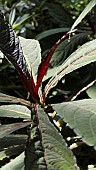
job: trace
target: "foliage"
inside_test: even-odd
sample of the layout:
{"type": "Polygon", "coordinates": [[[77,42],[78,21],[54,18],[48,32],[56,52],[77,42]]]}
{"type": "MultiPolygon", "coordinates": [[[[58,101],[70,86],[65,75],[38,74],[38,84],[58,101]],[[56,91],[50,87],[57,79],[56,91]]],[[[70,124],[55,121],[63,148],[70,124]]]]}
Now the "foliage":
{"type": "MultiPolygon", "coordinates": [[[[31,1],[22,1],[22,3],[14,3],[12,10],[9,15],[5,9],[6,4],[9,10],[12,2],[3,1],[4,11],[6,18],[9,18],[10,23],[7,22],[2,12],[0,12],[0,49],[7,59],[11,62],[18,72],[22,81],[23,86],[22,93],[23,98],[12,96],[12,92],[8,95],[4,93],[4,88],[0,90],[0,115],[1,119],[0,132],[0,136],[1,140],[0,145],[0,151],[1,169],[32,169],[64,170],[63,169],[69,170],[82,169],[83,164],[80,165],[77,154],[79,147],[87,146],[88,147],[93,146],[96,150],[96,139],[95,135],[96,129],[95,123],[96,111],[96,99],[85,99],[73,101],[81,92],[85,92],[87,89],[87,94],[93,98],[95,97],[87,88],[89,87],[93,90],[90,86],[94,84],[96,76],[95,75],[96,70],[95,66],[96,56],[96,39],[93,39],[94,35],[93,26],[89,31],[85,32],[86,28],[75,30],[79,23],[79,28],[83,27],[85,22],[81,22],[84,17],[88,15],[90,11],[96,4],[95,0],[92,0],[73,24],[73,19],[71,15],[64,11],[63,1],[53,1],[56,3],[52,3],[45,1],[34,2],[34,6],[31,1]],[[34,33],[37,40],[33,39],[27,39],[22,37],[18,37],[12,27],[17,31],[18,35],[22,35],[21,32],[24,22],[34,19],[34,22],[38,20],[37,32],[34,33]],[[52,28],[46,31],[40,33],[43,28],[39,28],[41,20],[37,19],[42,15],[48,19],[47,21],[51,21],[49,26],[46,27],[47,29],[52,28]],[[24,9],[28,10],[28,14],[23,16],[24,9]],[[66,14],[69,23],[68,24],[66,18],[61,18],[66,14]],[[16,15],[18,21],[14,22],[16,15]],[[32,14],[30,14],[31,8],[32,6],[32,14]],[[48,15],[44,15],[45,10],[48,15]],[[19,13],[22,13],[21,17],[19,17],[19,13]],[[58,25],[59,23],[59,28],[54,28],[58,25]],[[42,48],[42,54],[40,53],[42,48]]],[[[5,58],[1,61],[1,76],[4,70],[10,70],[10,76],[17,75],[12,66],[12,65],[8,64],[5,58]],[[5,61],[5,67],[3,66],[5,61]]],[[[18,84],[18,81],[12,81],[11,79],[12,86],[18,84]]],[[[87,167],[91,163],[85,163],[83,168],[88,169],[87,167]]],[[[92,11],[92,16],[94,13],[94,8],[92,11]]],[[[86,21],[85,25],[87,25],[86,21]]]]}

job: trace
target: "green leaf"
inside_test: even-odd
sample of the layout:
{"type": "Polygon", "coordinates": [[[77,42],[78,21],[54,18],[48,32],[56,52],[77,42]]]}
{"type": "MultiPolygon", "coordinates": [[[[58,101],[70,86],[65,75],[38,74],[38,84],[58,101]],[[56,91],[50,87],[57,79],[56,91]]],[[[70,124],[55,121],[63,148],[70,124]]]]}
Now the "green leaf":
{"type": "Polygon", "coordinates": [[[2,170],[6,170],[6,169],[10,170],[8,169],[13,170],[24,170],[24,159],[25,155],[24,157],[24,152],[22,153],[13,160],[10,161],[12,162],[10,162],[4,166],[0,168],[2,170]]]}
{"type": "Polygon", "coordinates": [[[33,39],[26,39],[22,37],[18,37],[20,38],[20,41],[24,55],[24,56],[26,59],[30,72],[32,71],[33,75],[34,77],[34,75],[36,76],[38,69],[39,64],[40,66],[41,60],[41,50],[40,45],[38,41],[33,39]]]}
{"type": "Polygon", "coordinates": [[[10,135],[7,137],[1,138],[0,141],[0,160],[1,160],[8,157],[15,155],[18,155],[25,150],[25,146],[28,136],[26,135],[12,135],[14,134],[10,135]]]}
{"type": "Polygon", "coordinates": [[[39,34],[35,37],[37,40],[40,40],[49,36],[52,35],[60,33],[65,33],[69,31],[69,28],[54,28],[56,29],[51,29],[43,32],[39,34]]]}
{"type": "Polygon", "coordinates": [[[17,104],[18,103],[28,106],[32,105],[31,104],[29,101],[19,98],[7,95],[8,94],[0,93],[0,104],[1,102],[6,103],[16,103],[17,104]]]}
{"type": "Polygon", "coordinates": [[[96,61],[96,39],[94,40],[93,40],[89,42],[88,42],[83,45],[69,56],[62,65],[58,67],[58,71],[55,72],[55,73],[48,83],[45,88],[45,95],[46,97],[50,89],[56,85],[60,79],[66,75],[67,74],[79,68],[88,64],[96,61]]]}
{"type": "Polygon", "coordinates": [[[11,124],[5,125],[0,125],[0,138],[6,137],[7,136],[11,133],[17,130],[25,127],[31,124],[30,120],[29,122],[27,121],[28,122],[23,122],[11,124]]]}
{"type": "Polygon", "coordinates": [[[96,99],[96,83],[93,84],[93,85],[86,90],[88,96],[93,99],[96,99]]]}
{"type": "Polygon", "coordinates": [[[89,165],[88,168],[88,170],[96,170],[96,166],[95,168],[94,165],[89,165]]]}
{"type": "Polygon", "coordinates": [[[67,57],[78,48],[78,44],[79,45],[85,44],[83,43],[86,42],[88,35],[87,33],[80,33],[74,36],[70,39],[70,43],[68,40],[68,39],[60,43],[58,47],[56,49],[54,53],[50,62],[51,67],[55,66],[55,67],[62,64],[67,57]]]}
{"type": "Polygon", "coordinates": [[[66,27],[70,27],[72,25],[73,21],[71,16],[66,9],[65,10],[63,6],[62,8],[62,5],[54,3],[50,2],[52,3],[47,3],[47,6],[48,12],[51,17],[51,23],[53,20],[53,23],[58,24],[62,26],[62,25],[66,27]]]}
{"type": "Polygon", "coordinates": [[[12,156],[17,156],[18,155],[25,150],[25,145],[16,145],[18,146],[13,146],[9,148],[4,148],[4,150],[2,151],[0,151],[0,160],[3,160],[5,158],[10,158],[12,156]]]}
{"type": "Polygon", "coordinates": [[[0,106],[0,117],[9,117],[20,118],[27,119],[31,119],[31,112],[26,106],[18,105],[4,105],[0,106]]]}
{"type": "Polygon", "coordinates": [[[88,13],[89,11],[90,13],[90,11],[96,4],[96,0],[91,0],[84,10],[83,11],[76,20],[72,26],[70,31],[73,31],[74,29],[82,20],[88,13]]]}
{"type": "Polygon", "coordinates": [[[0,151],[0,161],[4,159],[4,158],[8,158],[10,156],[6,155],[5,151],[0,151]]]}
{"type": "Polygon", "coordinates": [[[66,123],[68,123],[69,127],[73,129],[77,135],[81,136],[84,142],[88,144],[90,146],[94,146],[95,150],[96,148],[96,100],[94,99],[85,99],[83,100],[71,102],[67,102],[60,104],[53,105],[53,107],[59,115],[60,116],[63,118],[66,123]]]}
{"type": "MultiPolygon", "coordinates": [[[[29,150],[27,146],[25,162],[26,168],[26,170],[30,170],[28,169],[35,170],[33,169],[40,170],[38,169],[47,170],[65,170],[63,169],[70,170],[68,169],[73,170],[77,169],[74,158],[71,152],[66,145],[66,144],[62,137],[55,128],[50,122],[46,114],[43,110],[44,109],[39,108],[38,111],[38,118],[37,122],[39,122],[39,125],[33,127],[31,131],[31,138],[29,141],[29,150]]],[[[32,120],[35,122],[36,120],[36,118],[32,120]]]]}
{"type": "Polygon", "coordinates": [[[21,17],[18,17],[16,21],[13,23],[12,28],[15,29],[18,27],[28,19],[31,17],[29,14],[25,14],[21,17]]]}
{"type": "Polygon", "coordinates": [[[14,21],[16,14],[16,9],[15,8],[11,10],[9,17],[9,23],[12,25],[14,21]]]}
{"type": "Polygon", "coordinates": [[[43,110],[44,109],[39,109],[38,112],[40,126],[40,130],[42,134],[42,141],[45,152],[45,157],[47,164],[49,170],[51,169],[58,170],[58,169],[60,170],[69,169],[67,170],[75,169],[75,162],[73,158],[73,156],[71,152],[67,147],[65,142],[62,137],[50,122],[47,116],[43,110]]]}
{"type": "Polygon", "coordinates": [[[2,149],[7,148],[14,146],[16,146],[17,144],[17,146],[21,145],[25,145],[26,143],[26,141],[28,137],[27,135],[18,135],[14,134],[16,135],[12,134],[10,135],[9,135],[6,137],[0,139],[0,150],[4,150],[2,149]]]}

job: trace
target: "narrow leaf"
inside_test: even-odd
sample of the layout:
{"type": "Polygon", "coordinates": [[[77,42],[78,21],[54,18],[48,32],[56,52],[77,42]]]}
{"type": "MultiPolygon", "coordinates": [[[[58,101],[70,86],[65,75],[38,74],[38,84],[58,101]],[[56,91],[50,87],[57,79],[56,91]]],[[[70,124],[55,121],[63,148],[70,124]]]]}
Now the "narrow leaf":
{"type": "Polygon", "coordinates": [[[0,106],[0,117],[7,117],[20,118],[27,119],[31,119],[31,112],[27,107],[20,105],[4,105],[0,106]]]}
{"type": "Polygon", "coordinates": [[[96,0],[91,0],[84,10],[83,11],[76,20],[72,26],[70,32],[73,30],[74,30],[74,29],[82,20],[88,13],[89,11],[90,13],[90,11],[96,4],[96,0]]]}
{"type": "Polygon", "coordinates": [[[53,105],[53,107],[59,115],[63,118],[66,123],[68,123],[69,127],[73,128],[77,135],[81,136],[84,142],[91,146],[94,146],[95,150],[96,148],[96,100],[94,99],[85,99],[83,100],[71,102],[67,102],[60,104],[53,105]]]}
{"type": "Polygon", "coordinates": [[[60,33],[65,33],[69,31],[71,29],[69,28],[57,28],[53,29],[47,30],[37,35],[35,38],[40,41],[41,40],[51,35],[57,34],[60,33]]]}
{"type": "Polygon", "coordinates": [[[15,9],[11,10],[9,17],[9,23],[12,25],[14,21],[16,14],[16,9],[14,8],[15,9]]]}
{"type": "Polygon", "coordinates": [[[38,89],[44,76],[46,72],[50,61],[54,52],[58,46],[62,41],[68,37],[68,34],[65,34],[62,38],[57,41],[59,42],[56,42],[56,43],[51,49],[46,56],[45,56],[38,69],[37,83],[36,84],[35,91],[38,91],[38,89]]]}
{"type": "Polygon", "coordinates": [[[55,72],[55,73],[48,83],[45,88],[45,95],[46,97],[48,93],[51,88],[55,86],[62,77],[71,72],[79,68],[88,64],[96,61],[96,38],[95,40],[91,40],[93,41],[88,42],[83,45],[69,56],[62,65],[58,67],[58,71],[55,72]]]}
{"type": "Polygon", "coordinates": [[[0,125],[0,138],[2,138],[9,135],[11,133],[17,130],[25,127],[31,124],[30,120],[29,122],[24,122],[11,124],[5,125],[0,125]]]}
{"type": "Polygon", "coordinates": [[[15,29],[18,27],[31,17],[32,16],[28,14],[24,14],[22,17],[18,17],[14,23],[13,22],[12,28],[15,29]]]}
{"type": "Polygon", "coordinates": [[[28,101],[20,98],[18,98],[11,96],[8,95],[3,93],[0,93],[0,104],[1,102],[6,103],[11,103],[22,104],[30,107],[31,105],[32,104],[28,101]]]}

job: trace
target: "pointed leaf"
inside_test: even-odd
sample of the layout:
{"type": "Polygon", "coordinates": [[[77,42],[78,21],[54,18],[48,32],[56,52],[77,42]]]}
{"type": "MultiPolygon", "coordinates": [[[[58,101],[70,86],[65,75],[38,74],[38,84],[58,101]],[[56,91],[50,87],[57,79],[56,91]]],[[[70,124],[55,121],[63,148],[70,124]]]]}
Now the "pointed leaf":
{"type": "Polygon", "coordinates": [[[26,152],[26,156],[25,160],[26,170],[30,170],[28,169],[35,170],[33,169],[40,170],[38,169],[47,170],[64,170],[64,169],[68,170],[77,169],[75,165],[75,161],[71,152],[67,147],[65,142],[62,137],[55,128],[50,122],[46,114],[43,110],[44,109],[39,108],[38,113],[36,117],[34,117],[33,121],[35,124],[31,130],[31,138],[29,141],[29,146],[27,146],[26,152]],[[37,124],[36,126],[36,122],[38,122],[37,124]],[[37,116],[37,121],[36,119],[37,116]]]}
{"type": "Polygon", "coordinates": [[[88,42],[83,45],[69,56],[62,65],[58,67],[58,71],[55,72],[55,73],[48,83],[45,88],[45,95],[46,97],[50,89],[56,85],[60,79],[66,75],[67,74],[79,68],[88,64],[96,61],[96,39],[94,40],[93,40],[89,42],[88,42]]]}
{"type": "Polygon", "coordinates": [[[9,117],[20,118],[27,119],[31,119],[31,112],[27,107],[20,105],[3,105],[1,106],[0,107],[0,116],[3,117],[9,117]]]}
{"type": "Polygon", "coordinates": [[[83,11],[79,16],[74,23],[71,28],[71,31],[74,30],[74,29],[82,20],[90,11],[96,4],[96,0],[91,0],[84,10],[83,11]]]}
{"type": "Polygon", "coordinates": [[[24,57],[23,54],[22,50],[20,46],[18,38],[15,33],[12,29],[11,27],[4,18],[3,14],[1,12],[0,14],[0,48],[1,50],[4,54],[12,63],[16,68],[20,69],[23,74],[25,75],[26,79],[29,79],[29,75],[28,71],[26,67],[26,62],[24,57]]]}
{"type": "Polygon", "coordinates": [[[9,23],[12,25],[14,21],[16,14],[16,9],[15,8],[11,10],[9,17],[9,23]]]}
{"type": "Polygon", "coordinates": [[[5,125],[0,125],[0,138],[2,138],[9,135],[11,133],[17,130],[25,127],[31,124],[30,120],[29,122],[24,122],[11,124],[5,125]]]}
{"type": "Polygon", "coordinates": [[[53,29],[47,30],[39,34],[35,37],[37,40],[42,40],[44,38],[48,37],[48,36],[60,33],[65,33],[69,31],[71,29],[69,28],[57,28],[53,29]]]}
{"type": "Polygon", "coordinates": [[[23,152],[13,160],[10,160],[12,161],[0,168],[2,170],[6,170],[6,169],[10,170],[8,169],[13,170],[24,170],[24,159],[25,155],[24,157],[24,152],[23,152]]]}
{"type": "Polygon", "coordinates": [[[14,66],[15,66],[19,73],[22,81],[24,85],[28,92],[30,92],[30,93],[34,100],[36,100],[37,96],[35,96],[34,91],[34,86],[35,86],[33,78],[30,74],[28,68],[27,69],[27,64],[22,51],[22,48],[21,48],[19,40],[15,32],[12,28],[10,24],[8,24],[4,17],[2,13],[0,13],[0,49],[3,53],[14,66]]]}
{"type": "Polygon", "coordinates": [[[56,43],[50,50],[46,56],[45,56],[38,69],[37,83],[36,84],[35,91],[37,91],[45,74],[47,70],[48,66],[54,52],[58,46],[62,41],[68,37],[68,34],[64,34],[66,35],[62,36],[62,38],[57,41],[59,42],[56,42],[56,43]]]}
{"type": "Polygon", "coordinates": [[[68,123],[69,127],[73,128],[77,135],[81,136],[84,142],[91,146],[94,146],[95,150],[96,148],[96,100],[94,99],[85,99],[83,100],[71,102],[67,102],[60,104],[53,105],[53,107],[59,115],[63,118],[66,123],[68,123]]]}
{"type": "MultiPolygon", "coordinates": [[[[54,53],[50,62],[51,67],[54,69],[53,67],[56,67],[62,64],[69,55],[73,53],[71,52],[74,52],[78,47],[79,46],[85,43],[88,39],[88,35],[85,31],[85,33],[79,33],[75,35],[70,38],[70,41],[67,40],[69,39],[67,39],[59,44],[59,45],[56,49],[54,53]]],[[[57,69],[58,71],[58,68],[57,69]]]]}
{"type": "Polygon", "coordinates": [[[1,102],[6,103],[17,103],[18,104],[19,103],[30,107],[31,105],[32,104],[28,101],[20,98],[18,98],[11,96],[8,95],[3,93],[0,93],[0,104],[1,102]]]}
{"type": "Polygon", "coordinates": [[[14,23],[13,22],[12,28],[15,29],[18,27],[24,22],[31,17],[29,14],[25,14],[21,17],[18,17],[14,23]]]}
{"type": "Polygon", "coordinates": [[[49,121],[48,117],[47,116],[43,110],[44,109],[39,109],[38,111],[39,121],[40,125],[39,125],[41,133],[42,133],[42,141],[45,153],[45,157],[47,164],[47,166],[49,170],[51,169],[58,170],[58,169],[61,170],[67,169],[69,170],[77,168],[75,166],[75,162],[72,155],[71,151],[67,148],[66,144],[62,137],[54,127],[49,121]]]}

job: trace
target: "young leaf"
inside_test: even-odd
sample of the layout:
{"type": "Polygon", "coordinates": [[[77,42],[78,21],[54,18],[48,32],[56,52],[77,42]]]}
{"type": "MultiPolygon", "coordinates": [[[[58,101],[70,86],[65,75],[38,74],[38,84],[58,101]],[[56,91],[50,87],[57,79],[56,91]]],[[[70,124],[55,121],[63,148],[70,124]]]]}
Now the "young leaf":
{"type": "Polygon", "coordinates": [[[96,4],[96,0],[91,0],[84,10],[83,11],[76,20],[72,26],[70,31],[73,31],[74,29],[82,20],[88,13],[89,11],[90,13],[90,11],[96,4]]]}
{"type": "Polygon", "coordinates": [[[27,107],[20,105],[4,105],[0,106],[0,117],[7,117],[20,118],[27,119],[31,119],[31,112],[27,107]]]}
{"type": "Polygon", "coordinates": [[[13,22],[12,28],[15,29],[18,27],[32,16],[28,14],[24,14],[22,17],[18,17],[14,23],[13,22]]]}
{"type": "Polygon", "coordinates": [[[38,69],[37,81],[35,89],[35,91],[38,91],[38,89],[44,76],[46,72],[50,61],[54,52],[58,46],[63,40],[67,38],[69,34],[66,33],[63,37],[62,35],[62,38],[57,41],[59,42],[56,42],[56,43],[51,49],[48,53],[44,58],[41,63],[38,69]]]}
{"type": "Polygon", "coordinates": [[[14,66],[15,66],[19,73],[23,83],[28,92],[30,92],[31,96],[34,100],[38,100],[39,97],[35,95],[34,90],[34,88],[35,86],[33,77],[31,76],[28,70],[26,61],[23,54],[19,41],[19,40],[16,34],[12,28],[7,22],[4,18],[3,14],[1,12],[0,14],[0,49],[3,53],[14,66]]]}
{"type": "Polygon", "coordinates": [[[20,44],[18,38],[15,33],[12,29],[11,27],[4,18],[3,14],[1,12],[0,14],[0,48],[3,53],[9,60],[10,61],[11,61],[14,66],[22,71],[23,74],[25,75],[26,79],[29,79],[29,74],[26,66],[26,62],[24,58],[22,50],[20,46],[20,44]]]}
{"type": "Polygon", "coordinates": [[[91,146],[94,146],[95,150],[96,148],[96,100],[94,99],[83,99],[85,100],[81,100],[72,102],[66,102],[61,104],[57,104],[53,105],[53,109],[55,109],[58,114],[63,118],[66,123],[68,123],[69,127],[74,129],[75,133],[80,136],[81,136],[84,142],[91,146]]]}
{"type": "Polygon", "coordinates": [[[48,83],[45,88],[45,97],[46,97],[50,89],[55,86],[62,77],[71,72],[79,68],[88,64],[96,61],[96,39],[94,40],[93,40],[89,42],[88,42],[83,45],[69,56],[62,65],[58,67],[58,71],[55,72],[55,73],[48,83]]]}

